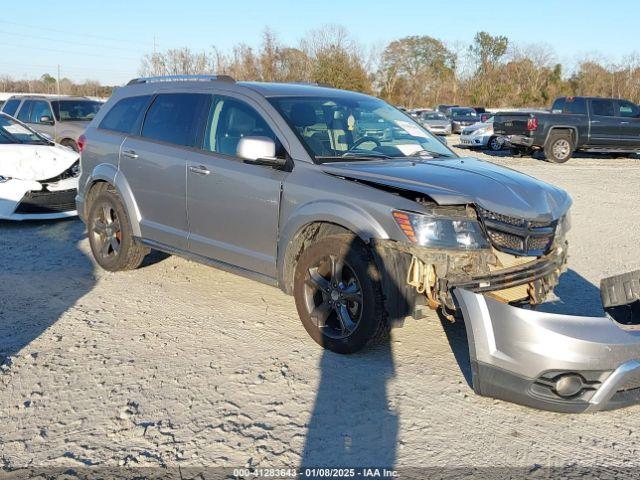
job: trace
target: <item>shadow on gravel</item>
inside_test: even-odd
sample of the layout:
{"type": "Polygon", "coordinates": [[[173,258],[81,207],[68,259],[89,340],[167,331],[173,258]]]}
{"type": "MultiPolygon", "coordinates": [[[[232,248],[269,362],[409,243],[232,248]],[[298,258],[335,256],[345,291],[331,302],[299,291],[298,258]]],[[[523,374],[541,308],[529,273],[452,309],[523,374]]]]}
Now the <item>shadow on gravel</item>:
{"type": "MultiPolygon", "coordinates": [[[[604,314],[600,297],[600,290],[590,282],[575,271],[570,269],[561,275],[559,283],[554,290],[557,299],[546,302],[538,307],[538,311],[568,315],[589,316],[600,316],[604,314]]],[[[441,316],[441,324],[460,370],[470,388],[472,388],[472,379],[468,341],[466,329],[463,320],[452,323],[441,316]]]]}
{"type": "MultiPolygon", "coordinates": [[[[393,353],[389,336],[374,346],[369,346],[354,355],[340,355],[325,349],[318,367],[321,373],[316,399],[308,427],[300,468],[329,467],[338,468],[342,467],[393,468],[395,464],[399,423],[398,416],[388,399],[387,382],[395,376],[393,353]]],[[[378,269],[382,278],[390,279],[380,265],[378,269]]],[[[329,478],[325,476],[310,474],[302,478],[329,478]]],[[[400,301],[399,309],[408,309],[406,302],[400,301]]],[[[392,289],[397,287],[391,281],[392,289]]]]}
{"type": "Polygon", "coordinates": [[[600,294],[600,289],[575,271],[570,269],[561,275],[559,283],[554,290],[555,295],[558,299],[549,301],[541,305],[538,310],[551,313],[585,316],[600,316],[604,314],[600,294]]]}
{"type": "Polygon", "coordinates": [[[85,226],[75,218],[66,220],[15,222],[0,221],[0,363],[6,368],[10,366],[11,358],[32,342],[51,326],[82,297],[94,288],[93,264],[78,247],[79,242],[85,238],[85,226]]]}

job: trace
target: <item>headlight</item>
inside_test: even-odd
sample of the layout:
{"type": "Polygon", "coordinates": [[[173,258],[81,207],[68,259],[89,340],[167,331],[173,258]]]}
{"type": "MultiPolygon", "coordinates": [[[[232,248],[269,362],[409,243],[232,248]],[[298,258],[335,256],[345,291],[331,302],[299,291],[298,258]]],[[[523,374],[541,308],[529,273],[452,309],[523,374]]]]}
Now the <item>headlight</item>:
{"type": "Polygon", "coordinates": [[[5,183],[9,181],[10,179],[11,181],[11,177],[7,177],[0,175],[0,183],[5,183]]]}
{"type": "Polygon", "coordinates": [[[393,217],[400,228],[411,242],[421,246],[446,248],[475,249],[485,248],[489,245],[478,221],[464,219],[455,219],[398,211],[393,211],[393,217]]]}
{"type": "Polygon", "coordinates": [[[71,166],[69,170],[71,174],[71,176],[75,178],[76,177],[80,176],[81,171],[80,168],[80,161],[77,161],[71,166]]]}

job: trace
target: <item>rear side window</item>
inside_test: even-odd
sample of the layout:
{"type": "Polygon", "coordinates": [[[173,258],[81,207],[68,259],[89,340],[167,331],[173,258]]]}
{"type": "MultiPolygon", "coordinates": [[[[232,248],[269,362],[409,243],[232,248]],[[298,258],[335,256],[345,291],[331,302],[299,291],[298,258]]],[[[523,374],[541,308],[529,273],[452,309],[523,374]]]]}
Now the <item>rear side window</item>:
{"type": "Polygon", "coordinates": [[[563,97],[555,100],[552,106],[552,113],[557,113],[555,114],[563,113],[564,108],[565,104],[565,98],[563,97]]]}
{"type": "Polygon", "coordinates": [[[134,130],[151,97],[150,95],[142,96],[129,97],[119,101],[109,110],[100,124],[99,128],[127,134],[135,134],[134,130]]]}
{"type": "Polygon", "coordinates": [[[639,111],[638,106],[626,100],[618,100],[618,112],[617,116],[621,117],[632,118],[638,117],[640,112],[639,111]]]}
{"type": "Polygon", "coordinates": [[[6,102],[2,111],[7,114],[11,116],[14,116],[20,103],[20,99],[11,99],[6,102]]]}
{"type": "Polygon", "coordinates": [[[182,146],[195,147],[198,143],[198,138],[204,125],[203,118],[209,104],[210,96],[205,94],[178,93],[180,94],[161,94],[157,96],[146,114],[142,131],[142,137],[182,146]]]}
{"type": "Polygon", "coordinates": [[[586,102],[584,98],[575,98],[567,98],[564,107],[564,113],[569,114],[586,114],[586,102]]]}
{"type": "Polygon", "coordinates": [[[614,105],[612,100],[600,99],[593,99],[592,102],[592,111],[593,115],[602,116],[614,116],[614,105]]]}
{"type": "Polygon", "coordinates": [[[26,123],[30,122],[30,114],[33,101],[29,100],[26,100],[22,105],[19,112],[18,113],[17,119],[26,123]]]}

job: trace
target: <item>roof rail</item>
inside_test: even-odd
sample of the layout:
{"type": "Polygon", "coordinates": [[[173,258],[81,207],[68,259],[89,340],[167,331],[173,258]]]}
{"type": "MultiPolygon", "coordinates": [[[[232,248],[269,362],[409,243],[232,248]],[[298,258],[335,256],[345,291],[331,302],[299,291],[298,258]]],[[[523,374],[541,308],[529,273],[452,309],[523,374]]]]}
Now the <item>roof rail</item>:
{"type": "Polygon", "coordinates": [[[167,75],[165,76],[145,77],[135,78],[129,81],[127,85],[150,83],[172,82],[183,81],[220,81],[232,83],[236,83],[233,77],[226,75],[167,75]]]}

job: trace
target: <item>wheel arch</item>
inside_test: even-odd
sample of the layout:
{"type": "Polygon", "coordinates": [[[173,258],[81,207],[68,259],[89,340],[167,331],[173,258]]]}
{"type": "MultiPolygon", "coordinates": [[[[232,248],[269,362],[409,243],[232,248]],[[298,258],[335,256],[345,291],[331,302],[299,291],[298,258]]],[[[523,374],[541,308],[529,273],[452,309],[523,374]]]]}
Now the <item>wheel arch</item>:
{"type": "MultiPolygon", "coordinates": [[[[138,206],[132,191],[125,177],[118,171],[116,166],[111,164],[99,164],[93,170],[84,187],[85,199],[89,199],[90,192],[98,183],[108,183],[115,189],[122,199],[131,224],[133,235],[137,237],[141,237],[140,221],[141,217],[138,206]]],[[[87,218],[89,202],[85,200],[84,211],[84,218],[87,218]]]]}
{"type": "Polygon", "coordinates": [[[303,208],[281,229],[278,244],[277,266],[278,284],[283,291],[290,294],[292,291],[293,275],[298,258],[306,246],[321,238],[331,235],[340,234],[350,234],[368,244],[372,238],[388,238],[388,234],[380,224],[367,214],[345,205],[330,203],[322,206],[322,214],[319,210],[319,202],[303,208]]]}
{"type": "Polygon", "coordinates": [[[566,125],[554,125],[556,126],[551,126],[547,132],[545,139],[544,146],[547,146],[550,136],[554,133],[561,131],[565,131],[570,133],[572,137],[573,145],[574,150],[578,148],[578,130],[576,126],[566,125]]]}

